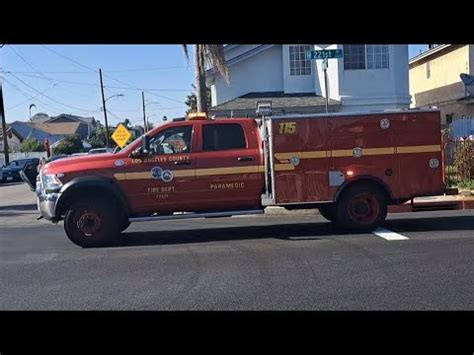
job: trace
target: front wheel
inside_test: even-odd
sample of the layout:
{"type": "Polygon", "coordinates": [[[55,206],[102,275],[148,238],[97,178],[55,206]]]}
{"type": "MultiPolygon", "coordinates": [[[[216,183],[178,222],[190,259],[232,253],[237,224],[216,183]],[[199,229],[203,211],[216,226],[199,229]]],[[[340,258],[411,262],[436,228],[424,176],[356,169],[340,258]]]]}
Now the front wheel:
{"type": "Polygon", "coordinates": [[[384,222],[387,214],[387,198],[383,191],[376,185],[368,183],[361,183],[350,187],[344,191],[337,204],[336,209],[336,215],[337,223],[342,227],[349,230],[371,232],[384,222]]]}
{"type": "Polygon", "coordinates": [[[118,214],[114,205],[101,199],[87,198],[83,198],[73,203],[67,211],[65,215],[64,226],[65,231],[68,237],[73,243],[82,247],[96,247],[112,245],[117,242],[120,231],[120,225],[116,223],[118,214]]]}

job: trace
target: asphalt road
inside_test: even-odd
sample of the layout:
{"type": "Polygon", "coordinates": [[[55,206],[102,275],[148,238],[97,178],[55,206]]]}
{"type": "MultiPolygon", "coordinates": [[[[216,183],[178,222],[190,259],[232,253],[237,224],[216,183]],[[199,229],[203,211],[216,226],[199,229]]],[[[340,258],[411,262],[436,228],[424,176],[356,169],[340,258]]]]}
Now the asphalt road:
{"type": "Polygon", "coordinates": [[[74,245],[66,237],[61,226],[35,220],[37,213],[26,205],[24,210],[0,208],[0,250],[1,310],[474,310],[474,267],[473,263],[474,241],[474,211],[426,212],[390,215],[384,228],[397,234],[337,234],[329,223],[320,216],[266,216],[137,223],[125,231],[124,246],[107,248],[83,249],[74,245]]]}

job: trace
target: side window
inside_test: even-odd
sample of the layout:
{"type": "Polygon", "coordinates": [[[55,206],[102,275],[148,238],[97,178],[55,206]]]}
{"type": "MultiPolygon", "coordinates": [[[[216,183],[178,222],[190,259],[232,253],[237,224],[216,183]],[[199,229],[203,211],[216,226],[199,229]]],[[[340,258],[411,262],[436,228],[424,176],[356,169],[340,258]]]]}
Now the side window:
{"type": "Polygon", "coordinates": [[[153,154],[165,154],[188,153],[191,151],[192,124],[187,126],[181,126],[169,128],[159,133],[150,140],[150,148],[153,154]]]}
{"type": "Polygon", "coordinates": [[[241,125],[232,123],[233,124],[209,124],[203,125],[203,151],[209,151],[226,150],[235,149],[246,149],[246,139],[241,125]]]}

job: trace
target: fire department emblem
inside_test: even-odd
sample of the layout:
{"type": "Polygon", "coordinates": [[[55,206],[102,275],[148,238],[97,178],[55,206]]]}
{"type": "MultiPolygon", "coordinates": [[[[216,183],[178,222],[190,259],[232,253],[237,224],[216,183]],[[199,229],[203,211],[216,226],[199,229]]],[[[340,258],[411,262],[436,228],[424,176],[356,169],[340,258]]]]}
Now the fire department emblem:
{"type": "Polygon", "coordinates": [[[382,129],[386,129],[390,127],[390,123],[389,119],[385,119],[387,118],[380,120],[380,126],[382,129]]]}
{"type": "Polygon", "coordinates": [[[162,173],[162,180],[165,182],[169,182],[173,180],[173,173],[169,170],[164,170],[162,173]]]}
{"type": "Polygon", "coordinates": [[[357,147],[353,149],[353,157],[358,158],[360,158],[362,155],[362,149],[359,147],[357,147]]]}
{"type": "Polygon", "coordinates": [[[162,168],[158,167],[155,167],[151,169],[151,177],[155,179],[162,179],[163,172],[162,168]]]}
{"type": "Polygon", "coordinates": [[[295,156],[291,157],[290,161],[293,166],[298,166],[300,162],[300,160],[298,156],[295,156]]]}

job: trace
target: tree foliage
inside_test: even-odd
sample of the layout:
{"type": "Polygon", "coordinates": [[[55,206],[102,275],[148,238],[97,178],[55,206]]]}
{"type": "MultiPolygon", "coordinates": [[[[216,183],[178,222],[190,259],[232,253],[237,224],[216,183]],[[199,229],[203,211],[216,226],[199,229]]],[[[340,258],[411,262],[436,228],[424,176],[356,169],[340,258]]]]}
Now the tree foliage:
{"type": "Polygon", "coordinates": [[[80,136],[76,134],[63,138],[53,150],[54,151],[54,155],[59,155],[64,154],[68,155],[81,152],[83,149],[82,141],[80,136]]]}
{"type": "MultiPolygon", "coordinates": [[[[106,146],[106,128],[104,127],[99,127],[91,134],[88,140],[87,140],[90,145],[91,143],[92,148],[102,148],[106,146]]],[[[114,132],[109,129],[109,145],[112,147],[117,146],[111,137],[112,133],[114,132]]]]}
{"type": "Polygon", "coordinates": [[[23,152],[40,152],[45,151],[45,148],[43,144],[37,140],[33,138],[28,138],[24,140],[23,140],[20,146],[20,151],[23,152]]]}
{"type": "MultiPolygon", "coordinates": [[[[229,72],[224,53],[224,49],[223,45],[203,44],[195,44],[194,47],[195,75],[195,87],[196,91],[195,95],[196,99],[196,111],[207,113],[208,107],[205,66],[206,62],[211,67],[216,69],[220,73],[227,83],[229,83],[229,72]]],[[[189,60],[188,45],[183,45],[186,60],[189,60]]]]}
{"type": "MultiPolygon", "coordinates": [[[[194,92],[189,95],[187,95],[187,100],[186,98],[185,104],[189,107],[185,114],[188,114],[193,112],[197,112],[197,100],[195,92],[194,92]]],[[[208,88],[206,88],[207,94],[207,106],[210,107],[211,105],[211,90],[208,88]]],[[[192,85],[194,89],[195,89],[195,85],[192,85]]]]}

